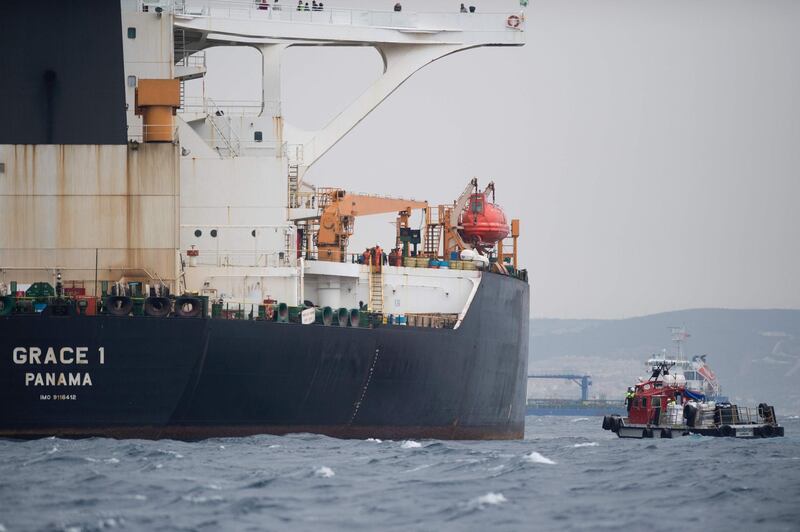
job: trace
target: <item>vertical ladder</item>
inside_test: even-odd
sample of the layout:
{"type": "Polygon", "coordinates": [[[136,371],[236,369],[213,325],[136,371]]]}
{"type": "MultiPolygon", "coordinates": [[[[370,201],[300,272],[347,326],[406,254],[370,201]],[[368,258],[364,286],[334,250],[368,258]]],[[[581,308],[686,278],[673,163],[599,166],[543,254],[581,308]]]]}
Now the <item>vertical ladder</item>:
{"type": "Polygon", "coordinates": [[[434,257],[439,255],[439,251],[441,235],[441,225],[434,223],[427,225],[426,230],[424,246],[424,253],[428,256],[434,257]]]}
{"type": "Polygon", "coordinates": [[[369,309],[371,312],[382,313],[384,305],[383,278],[382,268],[376,272],[370,260],[369,269],[370,267],[369,276],[369,309]]]}
{"type": "MultiPolygon", "coordinates": [[[[440,256],[440,249],[444,226],[443,221],[443,211],[441,206],[437,208],[429,207],[427,214],[424,234],[423,253],[429,257],[436,257],[440,256]]],[[[443,254],[447,250],[442,250],[443,254]]]]}
{"type": "Polygon", "coordinates": [[[288,166],[288,203],[290,208],[295,208],[299,207],[299,164],[298,162],[290,162],[288,166]]]}

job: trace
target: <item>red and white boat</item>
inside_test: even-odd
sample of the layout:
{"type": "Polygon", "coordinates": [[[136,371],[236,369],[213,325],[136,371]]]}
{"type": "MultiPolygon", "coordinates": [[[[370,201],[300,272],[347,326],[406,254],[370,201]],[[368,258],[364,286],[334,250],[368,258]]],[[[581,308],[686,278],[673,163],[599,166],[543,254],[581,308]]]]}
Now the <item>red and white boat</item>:
{"type": "Polygon", "coordinates": [[[745,438],[779,437],[784,435],[784,428],[778,424],[773,406],[760,403],[757,408],[743,407],[725,402],[708,401],[705,395],[693,391],[686,386],[686,379],[682,374],[672,375],[670,370],[674,364],[670,361],[660,361],[653,364],[651,378],[635,385],[633,397],[628,399],[628,415],[624,417],[615,415],[604,417],[602,427],[615,433],[621,438],[670,438],[692,434],[711,436],[745,438]]]}

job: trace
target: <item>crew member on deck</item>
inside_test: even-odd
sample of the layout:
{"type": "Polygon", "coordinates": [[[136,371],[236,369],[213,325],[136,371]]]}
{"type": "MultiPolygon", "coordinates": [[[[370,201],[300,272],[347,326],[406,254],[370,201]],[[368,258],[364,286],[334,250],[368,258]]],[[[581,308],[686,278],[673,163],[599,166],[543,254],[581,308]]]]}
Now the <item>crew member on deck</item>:
{"type": "Polygon", "coordinates": [[[402,7],[400,3],[399,2],[394,5],[394,11],[396,12],[400,12],[402,11],[402,7]]]}
{"type": "Polygon", "coordinates": [[[629,412],[630,412],[633,402],[633,400],[635,396],[634,388],[632,387],[628,387],[625,397],[625,401],[628,413],[629,412]]]}

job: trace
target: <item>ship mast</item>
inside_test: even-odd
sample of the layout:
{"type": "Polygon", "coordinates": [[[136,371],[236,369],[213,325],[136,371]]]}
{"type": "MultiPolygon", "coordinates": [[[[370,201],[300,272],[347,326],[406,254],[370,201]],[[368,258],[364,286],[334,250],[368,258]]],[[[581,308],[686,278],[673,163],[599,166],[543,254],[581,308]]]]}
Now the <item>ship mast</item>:
{"type": "Polygon", "coordinates": [[[686,331],[685,327],[670,326],[669,328],[674,346],[676,360],[682,361],[686,360],[683,349],[683,344],[691,335],[686,331]]]}

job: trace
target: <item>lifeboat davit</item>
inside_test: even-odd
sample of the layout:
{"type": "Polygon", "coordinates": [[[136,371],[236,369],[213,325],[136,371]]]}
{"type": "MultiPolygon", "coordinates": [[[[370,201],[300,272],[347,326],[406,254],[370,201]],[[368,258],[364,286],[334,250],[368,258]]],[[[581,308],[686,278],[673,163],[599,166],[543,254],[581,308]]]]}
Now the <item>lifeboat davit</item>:
{"type": "Polygon", "coordinates": [[[510,229],[504,212],[501,207],[488,201],[485,192],[472,193],[468,203],[461,215],[459,224],[462,228],[458,231],[466,242],[491,246],[509,235],[510,229]]]}

